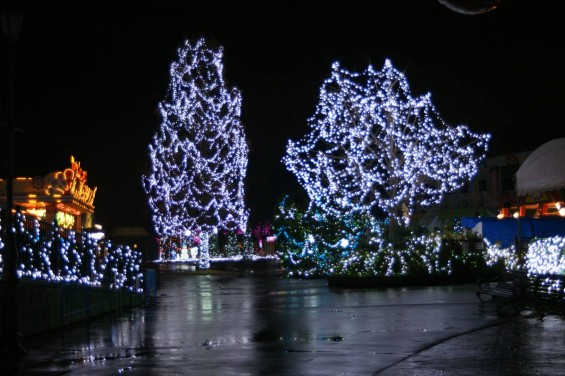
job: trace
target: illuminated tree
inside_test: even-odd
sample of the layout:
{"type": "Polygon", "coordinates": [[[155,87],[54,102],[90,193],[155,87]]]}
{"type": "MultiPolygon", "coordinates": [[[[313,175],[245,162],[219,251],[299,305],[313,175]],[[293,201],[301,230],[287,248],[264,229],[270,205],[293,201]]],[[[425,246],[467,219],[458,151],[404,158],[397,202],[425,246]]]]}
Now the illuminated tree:
{"type": "Polygon", "coordinates": [[[332,65],[331,77],[324,82],[320,91],[320,99],[313,116],[308,121],[311,130],[304,138],[296,142],[289,141],[283,161],[289,171],[295,174],[309,196],[310,203],[330,214],[339,214],[356,212],[381,213],[389,218],[392,232],[396,224],[407,224],[416,205],[426,206],[440,202],[445,194],[459,188],[477,172],[478,165],[484,158],[490,136],[473,132],[463,125],[451,127],[442,120],[432,103],[430,93],[417,97],[412,96],[405,76],[393,67],[390,61],[386,60],[381,72],[370,66],[361,73],[353,73],[341,68],[337,62],[332,65]]]}
{"type": "Polygon", "coordinates": [[[149,151],[152,167],[151,173],[143,179],[144,185],[152,211],[155,230],[159,236],[184,238],[197,233],[201,240],[200,264],[202,268],[209,268],[208,236],[220,230],[235,230],[246,226],[248,214],[244,204],[244,180],[247,168],[248,148],[240,119],[241,107],[241,93],[235,88],[229,88],[224,81],[222,60],[223,48],[214,49],[207,47],[205,40],[200,38],[194,45],[187,40],[178,51],[178,60],[172,63],[170,69],[170,83],[167,96],[159,105],[162,122],[149,147],[149,151]]]}

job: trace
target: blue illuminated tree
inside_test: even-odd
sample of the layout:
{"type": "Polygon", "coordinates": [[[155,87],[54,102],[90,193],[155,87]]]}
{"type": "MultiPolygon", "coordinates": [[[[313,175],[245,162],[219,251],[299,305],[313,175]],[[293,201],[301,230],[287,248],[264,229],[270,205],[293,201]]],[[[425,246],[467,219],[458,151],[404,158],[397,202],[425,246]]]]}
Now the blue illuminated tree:
{"type": "Polygon", "coordinates": [[[411,95],[407,80],[404,75],[393,67],[387,59],[381,71],[370,66],[361,73],[350,72],[340,67],[338,63],[333,63],[330,78],[324,81],[320,91],[320,99],[314,114],[308,121],[310,132],[301,140],[288,142],[286,154],[283,160],[288,170],[294,173],[308,194],[311,205],[333,215],[360,212],[375,214],[380,212],[390,220],[392,237],[397,224],[407,224],[416,205],[426,206],[440,202],[445,194],[458,189],[477,172],[478,166],[485,157],[489,135],[474,133],[465,125],[450,126],[442,120],[432,103],[430,93],[415,97],[411,95]]]}
{"type": "Polygon", "coordinates": [[[144,187],[147,194],[156,233],[162,237],[176,237],[180,239],[198,235],[200,242],[200,268],[209,268],[208,237],[220,230],[234,230],[246,227],[248,215],[244,202],[244,182],[248,160],[248,148],[241,120],[241,92],[235,88],[228,87],[224,80],[223,67],[223,48],[210,49],[202,38],[192,45],[188,40],[178,51],[178,60],[172,63],[170,69],[170,82],[167,96],[159,105],[162,122],[149,147],[151,173],[143,178],[144,187]]]}

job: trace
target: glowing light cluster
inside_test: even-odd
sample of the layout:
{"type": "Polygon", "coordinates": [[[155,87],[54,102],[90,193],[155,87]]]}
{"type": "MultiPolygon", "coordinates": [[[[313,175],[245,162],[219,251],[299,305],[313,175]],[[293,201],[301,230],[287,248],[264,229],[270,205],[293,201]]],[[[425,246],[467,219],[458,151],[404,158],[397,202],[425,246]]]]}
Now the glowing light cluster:
{"type": "Polygon", "coordinates": [[[209,259],[206,239],[218,230],[233,230],[246,228],[248,216],[244,203],[244,182],[248,160],[248,148],[241,120],[241,92],[235,88],[229,88],[224,81],[222,48],[214,49],[208,47],[204,38],[193,44],[188,39],[178,51],[178,59],[170,66],[170,82],[167,96],[159,105],[162,122],[149,147],[151,173],[143,178],[144,187],[147,194],[156,233],[162,237],[185,237],[187,233],[200,230],[204,241],[200,247],[201,267],[208,268],[209,259]]]}
{"type": "Polygon", "coordinates": [[[536,274],[552,274],[565,275],[565,237],[557,236],[544,239],[537,239],[531,242],[528,247],[528,251],[525,258],[525,266],[529,273],[536,274]]]}
{"type": "Polygon", "coordinates": [[[465,125],[449,126],[440,117],[433,104],[429,93],[418,97],[412,97],[405,76],[393,67],[390,61],[386,60],[383,68],[379,71],[370,66],[361,73],[350,72],[342,68],[337,62],[332,65],[331,75],[323,84],[320,90],[320,98],[314,114],[308,121],[310,132],[300,141],[288,141],[284,162],[288,170],[294,173],[307,192],[311,205],[333,215],[356,212],[370,212],[377,208],[387,215],[391,221],[407,224],[415,206],[420,205],[426,206],[440,202],[444,195],[459,188],[477,172],[478,166],[484,158],[490,136],[473,132],[465,125]]]}
{"type": "MultiPolygon", "coordinates": [[[[41,230],[46,226],[35,219],[28,218],[16,212],[14,226],[18,257],[18,268],[17,272],[20,278],[28,278],[44,280],[52,282],[71,282],[98,287],[102,286],[117,289],[124,289],[141,293],[143,289],[143,275],[141,271],[142,253],[132,249],[128,246],[114,245],[110,241],[100,242],[88,233],[77,233],[52,224],[50,231],[41,230]]],[[[4,244],[0,238],[0,250],[4,249],[4,244]]],[[[0,257],[0,269],[4,268],[0,257]]]]}
{"type": "Polygon", "coordinates": [[[442,253],[448,250],[442,250],[441,238],[436,235],[412,235],[402,246],[384,241],[380,239],[370,251],[363,249],[355,250],[348,258],[341,260],[336,270],[340,274],[360,276],[385,276],[390,277],[394,276],[423,275],[439,275],[444,274],[448,275],[452,273],[452,260],[448,258],[441,260],[442,253]]]}
{"type": "Polygon", "coordinates": [[[535,239],[530,242],[523,262],[520,262],[514,245],[502,249],[498,243],[491,244],[485,239],[487,246],[486,262],[488,266],[493,266],[497,264],[509,270],[525,270],[530,274],[552,274],[565,275],[565,237],[559,236],[553,236],[555,237],[535,239]]]}
{"type": "Polygon", "coordinates": [[[422,229],[418,232],[413,230],[405,234],[398,240],[391,240],[386,233],[387,223],[378,221],[367,215],[356,215],[342,216],[320,215],[311,207],[305,210],[286,196],[278,207],[275,219],[275,231],[280,251],[279,256],[291,276],[306,277],[339,275],[359,277],[426,276],[435,276],[460,274],[473,270],[479,270],[485,266],[485,254],[484,250],[464,251],[463,242],[481,242],[474,235],[463,234],[454,235],[443,232],[424,233],[422,229]]]}
{"type": "Polygon", "coordinates": [[[507,269],[512,270],[520,270],[523,266],[520,261],[517,255],[516,249],[513,245],[509,247],[502,248],[499,243],[490,243],[487,239],[483,239],[487,247],[486,250],[486,261],[488,266],[492,266],[499,265],[507,269]]]}

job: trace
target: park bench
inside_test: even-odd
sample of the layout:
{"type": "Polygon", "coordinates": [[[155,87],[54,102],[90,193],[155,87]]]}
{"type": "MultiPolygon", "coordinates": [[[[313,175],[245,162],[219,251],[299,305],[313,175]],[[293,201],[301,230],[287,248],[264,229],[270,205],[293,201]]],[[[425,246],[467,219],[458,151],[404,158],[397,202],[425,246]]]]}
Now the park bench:
{"type": "Polygon", "coordinates": [[[532,276],[532,284],[528,291],[527,301],[531,307],[539,312],[541,321],[548,314],[554,313],[556,314],[565,315],[565,276],[552,274],[540,274],[532,276]]]}
{"type": "Polygon", "coordinates": [[[477,296],[481,302],[482,307],[485,303],[482,297],[483,295],[490,296],[499,308],[504,305],[511,305],[517,314],[521,311],[522,307],[521,305],[526,296],[526,292],[531,283],[526,272],[522,271],[504,271],[495,277],[487,279],[479,279],[477,282],[477,296]]]}

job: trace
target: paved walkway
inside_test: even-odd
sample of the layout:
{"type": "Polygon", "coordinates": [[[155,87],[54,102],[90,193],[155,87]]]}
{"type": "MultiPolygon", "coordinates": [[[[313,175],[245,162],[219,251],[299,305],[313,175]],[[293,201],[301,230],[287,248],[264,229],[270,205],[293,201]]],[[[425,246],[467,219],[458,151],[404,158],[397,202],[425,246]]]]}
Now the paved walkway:
{"type": "Polygon", "coordinates": [[[472,285],[354,290],[331,288],[322,280],[301,280],[255,274],[244,276],[226,274],[204,275],[173,275],[161,274],[157,297],[146,305],[120,315],[110,315],[70,327],[23,340],[28,353],[18,361],[3,362],[0,375],[117,375],[439,375],[562,375],[565,364],[565,323],[561,318],[549,316],[541,322],[530,312],[517,317],[497,315],[493,306],[480,307],[472,285]]]}
{"type": "Polygon", "coordinates": [[[521,317],[515,320],[461,335],[435,345],[421,352],[417,353],[377,374],[382,376],[415,375],[467,375],[471,376],[488,375],[565,375],[565,359],[563,355],[565,348],[565,322],[559,317],[548,317],[542,322],[534,317],[521,317]]]}

